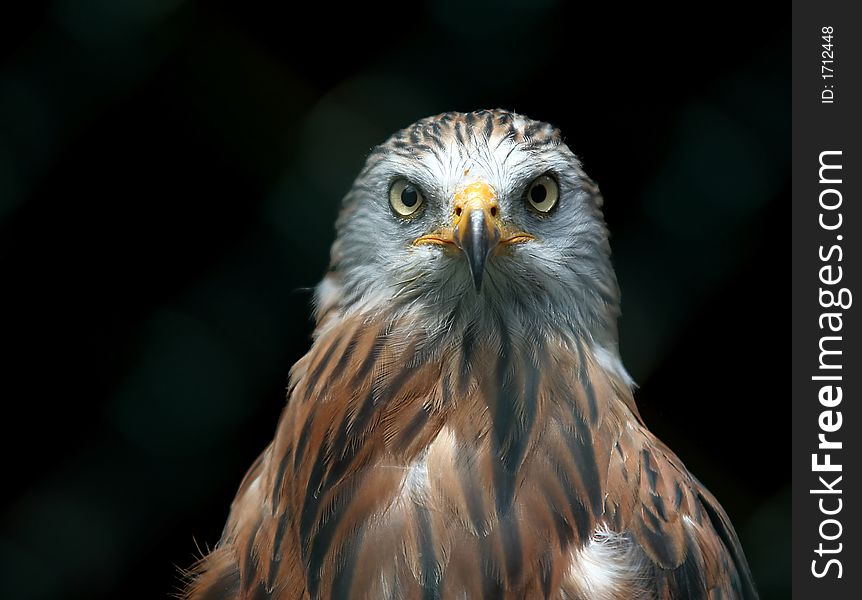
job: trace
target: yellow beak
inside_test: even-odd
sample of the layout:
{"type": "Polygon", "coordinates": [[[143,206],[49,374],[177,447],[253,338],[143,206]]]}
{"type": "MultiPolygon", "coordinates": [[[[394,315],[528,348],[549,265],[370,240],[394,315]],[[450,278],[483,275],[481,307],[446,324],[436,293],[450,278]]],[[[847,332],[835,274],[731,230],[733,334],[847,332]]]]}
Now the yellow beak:
{"type": "Polygon", "coordinates": [[[487,259],[501,238],[501,228],[498,222],[499,207],[494,190],[485,182],[476,182],[457,192],[455,199],[455,214],[453,220],[453,242],[464,254],[467,259],[476,290],[480,290],[487,259]]]}
{"type": "Polygon", "coordinates": [[[451,244],[459,248],[466,258],[476,290],[480,291],[486,264],[488,258],[498,245],[520,243],[534,238],[525,232],[517,232],[512,235],[506,235],[506,229],[501,221],[500,209],[496,193],[490,185],[478,180],[459,190],[455,195],[451,226],[433,234],[424,235],[414,241],[414,245],[431,244],[447,245],[451,244]]]}

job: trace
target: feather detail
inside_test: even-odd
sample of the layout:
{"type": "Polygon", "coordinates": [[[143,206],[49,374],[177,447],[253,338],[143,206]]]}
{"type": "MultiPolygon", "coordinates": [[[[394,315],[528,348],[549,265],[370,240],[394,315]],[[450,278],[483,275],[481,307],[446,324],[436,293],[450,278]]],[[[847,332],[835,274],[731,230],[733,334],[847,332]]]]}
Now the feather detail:
{"type": "Polygon", "coordinates": [[[293,370],[290,396],[274,441],[246,476],[237,495],[225,533],[216,550],[202,562],[187,598],[462,598],[544,598],[755,597],[738,541],[718,504],[664,445],[647,431],[634,411],[628,387],[597,361],[582,340],[548,339],[540,349],[516,342],[502,328],[476,346],[427,348],[423,331],[405,322],[369,321],[357,315],[327,329],[293,370]],[[551,353],[554,369],[541,369],[551,353]]]}

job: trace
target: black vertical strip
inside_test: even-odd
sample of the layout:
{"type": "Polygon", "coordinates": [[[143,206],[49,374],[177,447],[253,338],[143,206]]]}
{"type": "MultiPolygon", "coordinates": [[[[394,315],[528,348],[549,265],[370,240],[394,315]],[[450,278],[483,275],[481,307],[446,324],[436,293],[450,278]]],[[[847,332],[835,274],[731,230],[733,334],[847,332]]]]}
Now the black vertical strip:
{"type": "Polygon", "coordinates": [[[341,341],[338,337],[330,341],[330,344],[325,353],[312,372],[308,377],[308,381],[306,385],[306,399],[313,399],[309,396],[317,386],[317,383],[325,369],[329,364],[337,348],[340,345],[341,341]]]}
{"type": "MultiPolygon", "coordinates": [[[[340,524],[346,507],[342,506],[326,518],[312,539],[306,562],[310,595],[314,598],[320,586],[320,573],[327,554],[330,548],[339,524],[340,524]]],[[[347,543],[346,548],[351,546],[347,543]]]]}
{"type": "MultiPolygon", "coordinates": [[[[314,474],[319,476],[313,488],[309,484],[309,492],[316,489],[322,480],[326,486],[336,483],[351,464],[356,454],[357,447],[356,440],[363,435],[376,410],[377,403],[374,393],[373,385],[369,385],[369,390],[365,397],[361,400],[351,420],[349,414],[345,414],[339,426],[338,431],[331,440],[330,444],[332,459],[324,481],[318,469],[320,461],[315,466],[314,474]]],[[[355,389],[361,387],[370,375],[382,349],[385,339],[385,330],[381,328],[377,333],[372,347],[351,380],[351,387],[355,389]]]]}
{"type": "MultiPolygon", "coordinates": [[[[353,541],[345,545],[342,551],[342,561],[336,561],[337,571],[334,578],[331,597],[334,600],[346,600],[350,598],[355,597],[352,593],[352,587],[358,553],[361,549],[364,534],[364,530],[360,530],[356,535],[353,541]]],[[[317,588],[311,594],[311,598],[317,598],[317,588]]]]}
{"type": "Polygon", "coordinates": [[[652,467],[651,460],[651,455],[649,449],[644,448],[641,453],[641,463],[643,472],[645,472],[650,490],[654,494],[658,494],[656,489],[657,485],[658,472],[652,467]]]}
{"type": "Polygon", "coordinates": [[[318,504],[319,504],[319,489],[325,466],[321,451],[316,458],[306,488],[306,492],[300,519],[300,533],[303,549],[304,550],[308,547],[310,540],[310,533],[316,521],[318,504]]]}
{"type": "MultiPolygon", "coordinates": [[[[322,486],[323,490],[329,490],[340,483],[351,466],[362,467],[370,457],[368,453],[362,453],[363,460],[358,463],[356,459],[360,454],[357,440],[365,430],[376,409],[372,390],[363,401],[351,424],[345,416],[339,427],[339,431],[333,439],[332,450],[332,459],[324,478],[321,472],[322,486]]],[[[318,511],[310,508],[312,504],[307,496],[301,527],[305,543],[310,544],[309,561],[310,565],[317,561],[322,561],[325,557],[346,507],[331,513],[311,541],[308,537],[318,511]]]]}
{"type": "MultiPolygon", "coordinates": [[[[700,556],[700,548],[693,547],[690,539],[686,538],[686,550],[684,554],[685,558],[681,564],[667,574],[670,587],[674,597],[696,600],[706,600],[713,597],[708,591],[704,576],[704,564],[694,558],[700,556]]],[[[737,580],[734,587],[737,594],[741,594],[737,580]]]]}
{"type": "Polygon", "coordinates": [[[331,460],[324,481],[324,488],[330,487],[338,483],[351,465],[356,457],[360,449],[358,440],[363,434],[376,411],[373,389],[371,390],[361,402],[352,421],[345,415],[341,422],[337,433],[331,442],[331,460]]]}
{"type": "Polygon", "coordinates": [[[439,600],[442,586],[438,576],[438,566],[428,510],[425,506],[417,505],[416,510],[417,544],[417,551],[420,558],[422,575],[421,580],[423,600],[439,600]]]}
{"type": "Polygon", "coordinates": [[[681,506],[683,498],[683,490],[680,484],[679,480],[674,480],[674,493],[673,506],[674,510],[679,510],[681,506]]]}
{"type": "MultiPolygon", "coordinates": [[[[523,422],[520,437],[518,441],[516,462],[519,466],[524,459],[538,411],[540,374],[539,365],[530,357],[524,365],[524,391],[522,399],[523,422]]],[[[543,350],[537,349],[538,356],[543,356],[543,350]]]]}
{"type": "Polygon", "coordinates": [[[441,372],[441,387],[442,401],[444,406],[448,405],[450,401],[452,396],[450,378],[449,374],[445,372],[441,372]]]}
{"type": "Polygon", "coordinates": [[[550,553],[545,553],[545,554],[540,562],[541,576],[541,586],[544,600],[550,600],[552,592],[551,588],[553,571],[552,567],[553,561],[550,553]]]}
{"type": "Polygon", "coordinates": [[[664,501],[661,496],[657,495],[652,495],[651,499],[653,507],[658,515],[662,520],[667,521],[668,517],[665,506],[664,501]]]}
{"type": "Polygon", "coordinates": [[[464,133],[463,132],[462,123],[459,121],[455,123],[454,130],[455,135],[459,146],[464,147],[465,145],[464,133]]]}
{"type": "Polygon", "coordinates": [[[272,495],[272,505],[271,514],[275,514],[283,498],[281,491],[283,481],[286,470],[289,465],[294,454],[291,447],[288,444],[284,449],[282,457],[276,470],[271,491],[272,495]]]}
{"type": "Polygon", "coordinates": [[[523,389],[520,388],[513,372],[513,351],[511,339],[505,324],[500,318],[499,322],[500,350],[497,367],[496,380],[499,384],[496,397],[492,404],[492,439],[496,456],[500,457],[500,463],[495,463],[497,511],[503,515],[512,504],[520,468],[523,462],[530,439],[530,434],[536,417],[539,376],[538,367],[532,359],[519,363],[518,367],[523,373],[523,389]]]}
{"type": "Polygon", "coordinates": [[[440,152],[445,152],[446,148],[442,140],[442,131],[439,123],[435,121],[431,125],[431,131],[428,137],[432,140],[433,144],[437,147],[440,152]]]}
{"type": "Polygon", "coordinates": [[[511,506],[514,494],[519,464],[521,433],[516,410],[518,405],[522,400],[512,373],[512,348],[510,335],[506,325],[502,318],[498,318],[498,331],[500,347],[496,368],[495,380],[498,384],[495,398],[489,400],[492,418],[491,436],[495,483],[495,497],[498,515],[505,514],[511,506]]]}
{"type": "Polygon", "coordinates": [[[308,416],[303,426],[298,440],[296,446],[294,456],[294,470],[298,470],[304,456],[308,443],[308,438],[314,422],[313,411],[308,416]]]}
{"type": "Polygon", "coordinates": [[[505,560],[506,576],[510,589],[517,589],[522,575],[523,563],[523,551],[519,529],[515,511],[511,511],[505,518],[500,521],[500,536],[505,560]]]}
{"type": "Polygon", "coordinates": [[[588,424],[582,420],[579,414],[573,414],[576,430],[574,436],[570,435],[565,436],[566,443],[571,455],[591,504],[593,514],[598,515],[602,513],[602,496],[603,492],[596,459],[591,430],[588,424]]]}
{"type": "Polygon", "coordinates": [[[657,516],[646,505],[642,504],[637,514],[641,519],[638,541],[645,547],[649,549],[651,555],[656,557],[658,564],[666,569],[671,568],[677,563],[678,553],[674,539],[665,532],[657,516]]]}
{"type": "Polygon", "coordinates": [[[492,548],[486,539],[479,541],[479,564],[483,580],[482,583],[482,600],[498,600],[504,597],[503,583],[498,576],[494,573],[495,559],[492,554],[492,548]]]}
{"type": "Polygon", "coordinates": [[[476,117],[475,113],[469,111],[465,116],[465,122],[467,127],[472,130],[475,127],[476,117]]]}
{"type": "Polygon", "coordinates": [[[748,565],[736,535],[725,516],[719,513],[717,509],[708,498],[701,494],[698,494],[699,503],[704,509],[713,528],[720,538],[727,549],[730,557],[737,570],[742,588],[742,598],[756,598],[757,594],[748,565]]]}
{"type": "Polygon", "coordinates": [[[458,388],[461,395],[465,394],[468,388],[471,374],[473,366],[474,352],[477,341],[478,329],[478,324],[475,320],[471,320],[464,329],[461,345],[461,357],[459,369],[459,384],[458,388]]]}
{"type": "Polygon", "coordinates": [[[568,520],[559,508],[555,506],[550,506],[551,514],[553,518],[555,528],[560,550],[562,552],[566,551],[573,537],[573,529],[568,520]]]}
{"type": "MultiPolygon", "coordinates": [[[[245,546],[244,551],[245,551],[244,560],[239,560],[240,581],[243,591],[247,591],[250,583],[256,580],[257,571],[259,562],[258,557],[255,552],[256,546],[250,541],[245,546]]],[[[252,528],[252,534],[249,536],[252,541],[260,527],[260,520],[252,528]]]]}
{"type": "MultiPolygon", "coordinates": [[[[315,461],[306,489],[306,494],[300,522],[300,532],[304,549],[310,545],[310,533],[317,520],[319,502],[329,488],[338,483],[355,458],[357,447],[350,441],[356,436],[358,431],[362,431],[375,410],[372,399],[373,392],[369,392],[355,416],[350,434],[348,434],[349,421],[346,414],[340,424],[338,432],[333,440],[331,448],[331,460],[325,462],[323,448],[321,448],[315,461]]],[[[331,515],[329,520],[331,524],[335,519],[335,515],[331,515]]],[[[319,535],[315,542],[319,545],[319,535]]]]}
{"type": "Polygon", "coordinates": [[[345,372],[355,351],[355,349],[362,334],[365,330],[365,328],[360,326],[355,329],[344,351],[339,358],[338,362],[333,372],[339,374],[345,372]]]}
{"type": "MultiPolygon", "coordinates": [[[[320,487],[325,492],[341,482],[349,469],[355,465],[360,452],[360,440],[368,429],[378,408],[399,392],[412,373],[412,359],[406,359],[406,364],[391,380],[379,397],[375,394],[373,386],[369,386],[368,393],[358,402],[358,406],[352,418],[345,414],[330,442],[331,458],[325,473],[317,468],[323,463],[318,459],[308,490],[301,523],[301,530],[305,547],[310,545],[307,557],[307,565],[312,576],[316,574],[326,557],[347,507],[343,506],[326,517],[320,528],[312,538],[310,534],[318,513],[311,490],[320,487]]],[[[378,334],[372,349],[360,367],[357,375],[353,379],[357,386],[362,385],[371,372],[382,347],[385,333],[381,330],[378,334]]],[[[313,594],[317,592],[319,582],[312,579],[310,585],[313,594]]],[[[362,454],[365,463],[369,457],[367,452],[362,454]]],[[[349,580],[343,579],[342,586],[349,585],[349,580]]]]}
{"type": "Polygon", "coordinates": [[[484,533],[485,518],[484,516],[482,494],[482,486],[474,472],[473,466],[473,462],[476,458],[474,454],[468,456],[463,454],[456,459],[456,467],[458,471],[459,479],[467,507],[468,515],[475,530],[481,534],[484,533]]]}
{"type": "Polygon", "coordinates": [[[597,402],[595,392],[586,369],[586,364],[584,352],[581,341],[577,339],[576,344],[579,364],[578,367],[578,378],[584,390],[586,397],[588,406],[590,423],[594,425],[598,422],[598,415],[597,402]]]}
{"type": "Polygon", "coordinates": [[[489,140],[492,136],[494,125],[493,115],[490,113],[485,114],[485,125],[483,134],[486,140],[489,140]]]}
{"type": "MultiPolygon", "coordinates": [[[[567,477],[559,479],[559,485],[565,496],[567,507],[570,510],[575,524],[570,524],[564,521],[571,531],[572,525],[576,531],[580,540],[585,540],[592,534],[593,522],[591,518],[590,513],[583,503],[574,486],[574,482],[567,477]]],[[[550,457],[557,472],[562,473],[566,472],[565,468],[556,458],[550,457]]],[[[562,513],[562,509],[559,506],[554,509],[562,513]]]]}
{"type": "Polygon", "coordinates": [[[288,520],[287,515],[280,515],[277,519],[276,529],[273,540],[273,544],[270,558],[269,571],[267,578],[267,586],[272,589],[274,582],[281,560],[282,553],[281,548],[287,528],[288,520]]]}

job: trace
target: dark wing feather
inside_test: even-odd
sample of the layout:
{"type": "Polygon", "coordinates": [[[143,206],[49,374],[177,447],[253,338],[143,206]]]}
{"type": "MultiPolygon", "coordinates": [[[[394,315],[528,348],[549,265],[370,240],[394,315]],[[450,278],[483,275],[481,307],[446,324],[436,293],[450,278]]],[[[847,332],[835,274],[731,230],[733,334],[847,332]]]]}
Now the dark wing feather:
{"type": "MultiPolygon", "coordinates": [[[[626,454],[637,457],[637,493],[628,524],[622,525],[643,552],[660,598],[727,598],[754,599],[758,597],[741,546],[726,514],[715,499],[698,480],[694,478],[672,452],[645,429],[640,429],[629,435],[622,435],[620,441],[626,454]]],[[[613,490],[613,480],[608,484],[613,490]]],[[[629,461],[632,468],[635,461],[629,461]]]]}
{"type": "Polygon", "coordinates": [[[740,598],[753,599],[758,596],[748,564],[735,531],[721,506],[708,490],[695,480],[699,488],[698,492],[699,498],[708,518],[713,530],[718,536],[727,552],[738,577],[734,582],[734,586],[740,598]]]}

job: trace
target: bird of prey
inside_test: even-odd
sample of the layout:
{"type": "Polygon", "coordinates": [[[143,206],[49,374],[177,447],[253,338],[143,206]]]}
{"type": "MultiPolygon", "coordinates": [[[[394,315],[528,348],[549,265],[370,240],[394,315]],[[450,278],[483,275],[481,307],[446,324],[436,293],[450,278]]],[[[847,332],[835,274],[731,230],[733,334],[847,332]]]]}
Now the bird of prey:
{"type": "Polygon", "coordinates": [[[673,452],[647,429],[633,400],[632,383],[618,354],[619,293],[598,189],[554,126],[503,110],[443,114],[418,121],[373,150],[343,203],[328,272],[316,289],[313,345],[291,370],[287,403],[273,440],[247,473],[235,498],[222,538],[192,571],[185,597],[192,600],[443,599],[725,599],[758,597],[740,544],[725,511],[673,452]]]}

